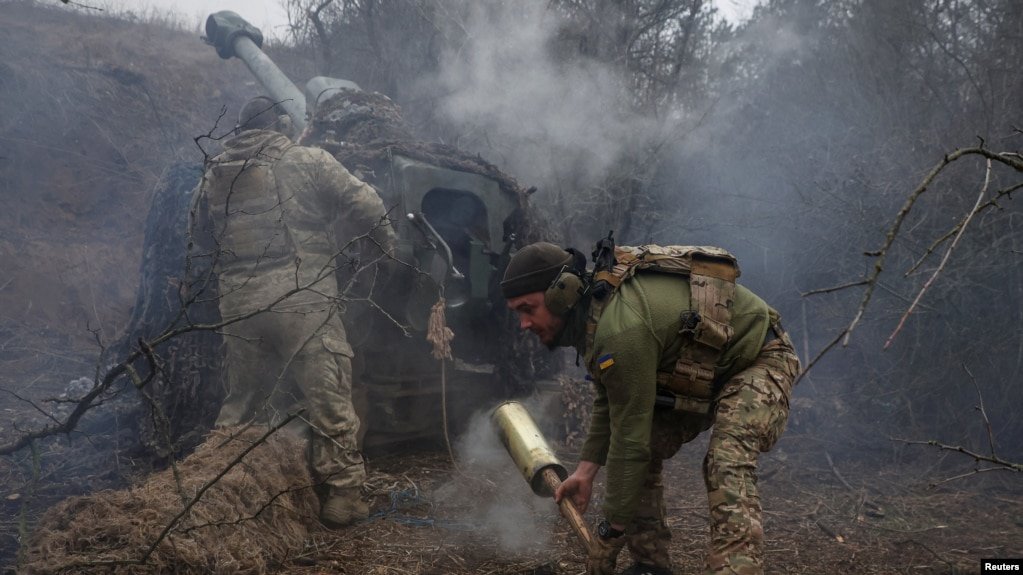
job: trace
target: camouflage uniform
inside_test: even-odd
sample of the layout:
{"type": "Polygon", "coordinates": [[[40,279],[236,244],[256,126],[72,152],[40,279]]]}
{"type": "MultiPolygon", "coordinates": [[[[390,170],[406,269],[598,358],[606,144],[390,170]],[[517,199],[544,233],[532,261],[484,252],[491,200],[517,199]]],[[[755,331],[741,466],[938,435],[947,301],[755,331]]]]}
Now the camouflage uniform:
{"type": "Polygon", "coordinates": [[[763,534],[760,503],[756,488],[756,464],[759,453],[770,450],[784,430],[792,384],[800,366],[790,340],[781,329],[777,313],[750,291],[737,285],[730,324],[735,332],[716,364],[715,385],[720,389],[714,409],[707,417],[654,407],[655,373],[671,371],[684,342],[679,334],[680,318],[690,307],[689,282],[678,276],[643,272],[621,285],[599,315],[591,349],[585,349],[585,325],[590,306],[587,300],[571,312],[558,345],[574,345],[583,355],[597,391],[590,430],[579,459],[607,466],[604,513],[610,522],[626,524],[627,544],[635,561],[670,570],[668,547],[671,535],[666,523],[661,463],[705,430],[713,427],[703,469],[710,507],[711,533],[705,573],[751,575],[763,573],[763,534]]]}
{"type": "Polygon", "coordinates": [[[211,161],[196,196],[197,206],[203,203],[216,248],[215,264],[220,283],[220,308],[223,319],[244,318],[223,328],[227,352],[227,383],[228,393],[217,420],[217,426],[237,425],[254,420],[270,424],[301,407],[311,428],[310,467],[318,480],[338,490],[360,487],[366,475],[356,441],[359,422],[352,405],[352,353],[341,319],[335,268],[348,264],[342,252],[346,240],[367,232],[386,251],[393,245],[393,232],[384,220],[384,205],[373,189],[353,176],[324,150],[293,145],[284,135],[268,130],[247,130],[225,142],[225,151],[211,161]]]}

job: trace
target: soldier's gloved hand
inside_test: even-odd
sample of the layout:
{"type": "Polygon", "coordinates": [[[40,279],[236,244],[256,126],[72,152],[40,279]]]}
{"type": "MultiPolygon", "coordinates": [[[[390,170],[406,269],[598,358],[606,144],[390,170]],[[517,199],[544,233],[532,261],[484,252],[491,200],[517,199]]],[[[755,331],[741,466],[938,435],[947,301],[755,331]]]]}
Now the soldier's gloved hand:
{"type": "Polygon", "coordinates": [[[598,532],[587,558],[587,575],[614,575],[617,559],[626,542],[626,538],[623,532],[612,529],[605,519],[598,527],[598,532]]]}

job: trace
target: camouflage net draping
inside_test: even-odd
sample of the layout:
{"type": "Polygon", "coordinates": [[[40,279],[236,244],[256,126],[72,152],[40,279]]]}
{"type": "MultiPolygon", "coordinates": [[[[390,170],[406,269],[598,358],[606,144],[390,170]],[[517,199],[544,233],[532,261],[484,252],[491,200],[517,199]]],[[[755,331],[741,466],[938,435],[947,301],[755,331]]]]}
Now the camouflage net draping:
{"type": "Polygon", "coordinates": [[[393,154],[442,167],[480,175],[496,180],[503,192],[522,198],[526,192],[515,179],[481,157],[444,144],[421,141],[414,136],[402,117],[399,105],[382,94],[347,90],[341,90],[318,105],[314,116],[301,140],[304,145],[314,145],[330,152],[347,168],[362,179],[371,183],[385,176],[384,171],[393,154]]]}
{"type": "Polygon", "coordinates": [[[176,573],[263,574],[300,552],[312,532],[318,529],[318,503],[307,468],[301,441],[289,432],[277,431],[243,457],[226,475],[216,481],[160,541],[144,563],[138,563],[169,524],[208,482],[238,459],[239,455],[266,433],[266,428],[249,428],[228,442],[231,430],[215,430],[195,452],[177,465],[180,489],[171,469],[153,475],[142,484],[127,490],[105,491],[64,501],[45,513],[25,547],[21,572],[26,575],[65,573],[106,573],[123,574],[176,573]]]}

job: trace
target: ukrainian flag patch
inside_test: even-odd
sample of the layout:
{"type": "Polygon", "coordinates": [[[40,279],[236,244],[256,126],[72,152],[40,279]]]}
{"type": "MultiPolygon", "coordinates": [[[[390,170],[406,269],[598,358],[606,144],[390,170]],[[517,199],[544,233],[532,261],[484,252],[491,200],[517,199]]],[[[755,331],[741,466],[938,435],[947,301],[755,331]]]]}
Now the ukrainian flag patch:
{"type": "Polygon", "coordinates": [[[605,370],[609,368],[614,365],[614,360],[612,354],[606,354],[598,358],[598,365],[601,370],[605,370]]]}

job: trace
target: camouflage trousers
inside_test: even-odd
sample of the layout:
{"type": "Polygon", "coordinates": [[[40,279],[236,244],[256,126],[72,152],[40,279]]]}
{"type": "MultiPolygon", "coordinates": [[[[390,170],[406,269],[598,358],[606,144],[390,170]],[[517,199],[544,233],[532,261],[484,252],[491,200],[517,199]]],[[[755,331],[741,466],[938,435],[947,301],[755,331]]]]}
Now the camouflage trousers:
{"type": "Polygon", "coordinates": [[[756,470],[758,455],[772,448],[784,430],[788,418],[791,389],[800,366],[790,340],[778,327],[779,338],[767,343],[754,364],[725,383],[718,397],[712,418],[700,418],[669,410],[656,410],[652,434],[652,459],[634,523],[628,530],[628,546],[635,561],[670,569],[669,546],[671,534],[667,526],[662,475],[663,460],[674,455],[683,444],[693,440],[703,431],[712,427],[708,450],[703,463],[703,475],[710,507],[710,543],[706,558],[705,575],[759,575],[763,573],[764,537],[756,470]]]}
{"type": "Polygon", "coordinates": [[[224,328],[224,337],[227,353],[227,395],[215,423],[219,426],[231,426],[254,422],[271,425],[301,408],[305,411],[288,426],[308,438],[307,457],[314,480],[333,489],[360,488],[365,478],[365,465],[356,438],[360,423],[352,402],[352,350],[346,339],[345,330],[336,310],[308,307],[262,313],[224,328]]]}

